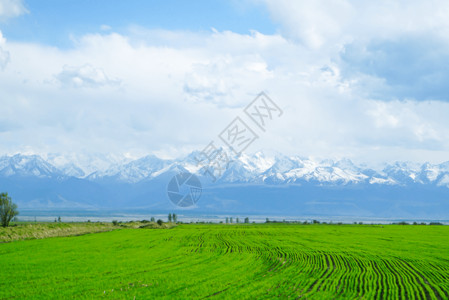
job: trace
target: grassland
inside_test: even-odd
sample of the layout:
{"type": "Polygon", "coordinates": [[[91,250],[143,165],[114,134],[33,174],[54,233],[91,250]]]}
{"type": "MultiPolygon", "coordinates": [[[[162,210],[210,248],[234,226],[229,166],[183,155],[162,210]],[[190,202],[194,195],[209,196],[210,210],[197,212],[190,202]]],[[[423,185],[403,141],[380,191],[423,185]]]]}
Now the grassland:
{"type": "Polygon", "coordinates": [[[38,239],[54,237],[61,237],[82,235],[92,233],[96,233],[126,228],[168,229],[177,225],[170,223],[164,223],[160,225],[154,222],[150,222],[130,221],[132,222],[118,223],[115,227],[112,223],[98,222],[77,222],[73,223],[45,222],[20,222],[12,223],[11,226],[6,228],[0,227],[0,243],[9,242],[20,240],[38,239]]]}
{"type": "Polygon", "coordinates": [[[45,223],[23,222],[19,222],[15,223],[12,223],[12,227],[0,228],[0,242],[10,242],[18,240],[39,239],[52,237],[56,237],[80,235],[91,233],[95,233],[113,230],[114,226],[110,223],[92,223],[88,222],[84,223],[45,223]]]}
{"type": "Polygon", "coordinates": [[[67,237],[19,241],[0,244],[0,298],[79,298],[150,299],[155,297],[177,299],[206,297],[237,299],[284,298],[331,299],[339,298],[362,299],[449,299],[449,226],[428,226],[308,225],[274,224],[180,225],[172,229],[162,230],[124,228],[108,232],[67,237]]]}

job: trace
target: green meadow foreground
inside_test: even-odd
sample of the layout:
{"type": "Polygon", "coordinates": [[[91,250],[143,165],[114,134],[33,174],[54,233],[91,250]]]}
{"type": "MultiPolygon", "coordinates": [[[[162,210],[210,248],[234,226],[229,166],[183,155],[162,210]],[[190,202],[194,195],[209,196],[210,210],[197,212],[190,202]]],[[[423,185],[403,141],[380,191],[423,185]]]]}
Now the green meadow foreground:
{"type": "Polygon", "coordinates": [[[236,299],[284,298],[331,299],[339,298],[362,299],[449,299],[449,226],[420,226],[318,225],[262,224],[196,225],[187,224],[168,229],[124,228],[106,232],[77,236],[15,241],[0,244],[0,298],[61,298],[76,297],[80,298],[149,299],[156,297],[174,298],[205,298],[209,297],[236,299]]]}

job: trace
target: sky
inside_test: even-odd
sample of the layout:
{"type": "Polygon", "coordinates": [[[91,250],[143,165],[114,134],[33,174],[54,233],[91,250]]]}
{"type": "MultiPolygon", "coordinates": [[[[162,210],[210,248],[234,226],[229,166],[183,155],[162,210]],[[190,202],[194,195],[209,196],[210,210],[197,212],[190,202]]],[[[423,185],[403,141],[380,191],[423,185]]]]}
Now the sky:
{"type": "Polygon", "coordinates": [[[289,155],[337,159],[347,158],[370,165],[400,160],[404,161],[440,163],[449,160],[449,16],[449,2],[444,0],[417,1],[413,0],[377,1],[343,0],[291,1],[284,0],[176,1],[0,0],[0,155],[58,153],[64,155],[80,154],[113,155],[135,158],[150,154],[166,158],[180,157],[194,150],[201,150],[212,141],[219,141],[218,135],[238,116],[247,121],[243,109],[263,90],[283,111],[283,115],[270,121],[265,132],[253,127],[259,138],[245,151],[273,151],[289,155]]]}

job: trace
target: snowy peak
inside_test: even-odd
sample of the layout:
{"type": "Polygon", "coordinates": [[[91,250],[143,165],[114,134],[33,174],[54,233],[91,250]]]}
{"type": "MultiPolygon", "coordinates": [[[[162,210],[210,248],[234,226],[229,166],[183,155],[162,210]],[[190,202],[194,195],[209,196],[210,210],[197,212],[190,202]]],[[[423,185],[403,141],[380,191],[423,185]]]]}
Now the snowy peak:
{"type": "MultiPolygon", "coordinates": [[[[243,154],[237,158],[229,154],[231,161],[216,183],[285,184],[340,185],[358,184],[379,185],[396,185],[403,186],[416,184],[449,187],[449,162],[438,164],[425,163],[421,165],[405,162],[397,162],[386,166],[380,171],[358,166],[348,159],[336,160],[319,160],[299,157],[295,156],[289,157],[278,153],[271,156],[265,155],[262,151],[251,155],[243,154]]],[[[72,161],[68,158],[62,158],[61,156],[44,159],[37,155],[24,155],[20,154],[0,157],[0,177],[21,176],[32,176],[42,178],[65,178],[74,177],[96,182],[118,182],[134,184],[135,183],[168,177],[177,172],[186,171],[197,174],[200,178],[206,176],[197,160],[201,152],[196,151],[181,159],[167,160],[151,155],[127,162],[113,164],[104,170],[96,170],[91,173],[86,173],[84,168],[77,164],[77,160],[72,161]],[[50,162],[56,162],[56,166],[50,162]]],[[[93,158],[84,158],[93,165],[100,165],[106,161],[101,158],[99,163],[93,158]]]]}
{"type": "Polygon", "coordinates": [[[81,178],[85,177],[86,174],[85,173],[81,168],[77,166],[73,163],[69,163],[60,168],[61,171],[66,175],[72,177],[81,178]]]}
{"type": "Polygon", "coordinates": [[[415,182],[419,172],[419,167],[414,164],[409,163],[405,162],[397,162],[391,165],[387,165],[381,172],[386,175],[384,176],[392,179],[397,182],[406,183],[410,183],[415,182]]]}
{"type": "Polygon", "coordinates": [[[46,177],[51,177],[60,176],[64,174],[52,165],[47,162],[37,155],[25,155],[17,154],[11,157],[6,156],[0,157],[0,175],[7,177],[12,176],[23,176],[46,177]]]}
{"type": "Polygon", "coordinates": [[[95,172],[103,172],[117,165],[122,165],[131,161],[131,159],[123,155],[104,154],[92,153],[94,154],[78,153],[61,154],[57,153],[51,153],[43,155],[43,159],[68,175],[80,178],[85,177],[95,172]]]}
{"type": "Polygon", "coordinates": [[[88,179],[92,180],[105,179],[114,179],[125,182],[129,182],[134,183],[150,177],[154,173],[163,169],[174,162],[170,160],[163,160],[153,155],[149,155],[136,160],[135,160],[123,165],[116,165],[107,170],[103,172],[95,172],[88,176],[88,179]]]}

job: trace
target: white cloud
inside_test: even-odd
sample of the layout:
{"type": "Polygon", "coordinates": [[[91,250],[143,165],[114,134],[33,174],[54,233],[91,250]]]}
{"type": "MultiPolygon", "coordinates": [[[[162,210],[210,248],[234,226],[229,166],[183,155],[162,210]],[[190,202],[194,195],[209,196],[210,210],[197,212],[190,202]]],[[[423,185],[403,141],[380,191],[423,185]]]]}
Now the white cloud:
{"type": "Polygon", "coordinates": [[[186,75],[184,90],[188,99],[192,99],[196,101],[206,101],[215,103],[221,106],[241,106],[247,104],[249,96],[248,91],[256,91],[263,85],[265,81],[273,77],[273,73],[267,69],[267,64],[259,55],[249,55],[245,54],[240,56],[235,56],[227,55],[215,58],[207,63],[199,63],[192,66],[192,70],[186,75]],[[247,86],[242,90],[242,85],[247,86]]]}
{"type": "Polygon", "coordinates": [[[298,42],[321,56],[337,64],[345,81],[352,81],[354,89],[358,89],[359,94],[382,100],[405,99],[449,101],[449,88],[446,83],[449,79],[449,43],[447,37],[449,33],[449,2],[443,0],[421,1],[390,1],[386,0],[376,1],[341,0],[295,1],[283,0],[277,1],[267,0],[266,4],[274,20],[281,24],[281,33],[293,41],[298,42]]]}
{"type": "Polygon", "coordinates": [[[10,56],[8,51],[3,50],[1,46],[0,48],[0,70],[4,70],[6,67],[6,66],[10,60],[10,56]]]}
{"type": "Polygon", "coordinates": [[[0,21],[4,21],[11,18],[17,17],[24,14],[28,13],[28,11],[25,7],[22,0],[0,0],[0,21]]]}
{"type": "Polygon", "coordinates": [[[336,0],[300,1],[278,0],[266,1],[274,19],[280,22],[286,35],[300,41],[304,44],[312,48],[318,48],[329,42],[340,38],[349,22],[355,13],[354,9],[348,1],[336,0]]]}
{"type": "Polygon", "coordinates": [[[363,76],[380,79],[370,74],[357,77],[347,76],[347,65],[331,55],[339,55],[342,48],[329,51],[328,38],[338,40],[341,32],[347,32],[345,23],[337,18],[334,22],[343,22],[335,31],[327,27],[317,30],[321,35],[307,46],[278,34],[266,35],[256,32],[245,35],[226,31],[205,33],[137,29],[133,28],[128,35],[115,33],[91,34],[80,37],[69,50],[29,43],[5,42],[1,45],[10,52],[12,59],[0,76],[1,101],[0,144],[5,153],[32,149],[37,153],[80,152],[127,153],[136,156],[151,152],[179,155],[195,149],[201,149],[217,136],[230,121],[238,115],[242,116],[242,108],[264,89],[284,111],[284,115],[271,124],[249,150],[272,149],[285,153],[326,157],[348,157],[362,161],[373,161],[399,159],[440,161],[449,157],[449,104],[441,101],[382,101],[370,97],[370,92],[380,84],[376,81],[369,86],[361,86],[360,81],[363,76]]]}
{"type": "Polygon", "coordinates": [[[299,0],[265,0],[274,20],[280,23],[285,35],[302,42],[308,46],[316,48],[346,43],[356,39],[367,40],[374,39],[392,39],[405,34],[417,34],[430,33],[444,38],[449,32],[449,20],[447,16],[449,12],[449,2],[442,0],[421,1],[417,0],[405,0],[391,1],[387,0],[371,1],[345,0],[319,0],[315,1],[299,0]]]}
{"type": "Polygon", "coordinates": [[[6,66],[10,60],[10,56],[9,52],[3,49],[2,46],[3,45],[7,42],[6,41],[3,36],[1,30],[0,32],[0,70],[4,70],[6,66]]]}
{"type": "Polygon", "coordinates": [[[86,64],[80,67],[76,67],[64,66],[62,72],[56,75],[56,77],[62,84],[66,86],[79,87],[99,87],[107,85],[117,85],[120,83],[119,80],[110,80],[103,70],[98,68],[95,68],[89,64],[86,64]]]}

